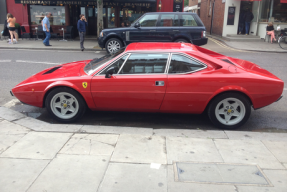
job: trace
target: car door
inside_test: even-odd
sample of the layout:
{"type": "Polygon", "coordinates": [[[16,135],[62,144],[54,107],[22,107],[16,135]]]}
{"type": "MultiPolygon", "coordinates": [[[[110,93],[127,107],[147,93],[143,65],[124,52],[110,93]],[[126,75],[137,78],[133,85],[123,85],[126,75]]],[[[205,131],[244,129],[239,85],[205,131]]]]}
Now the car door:
{"type": "Polygon", "coordinates": [[[148,14],[139,19],[138,23],[140,24],[140,27],[136,28],[135,27],[130,30],[129,33],[129,38],[130,42],[153,42],[157,40],[156,35],[156,31],[157,29],[156,24],[158,20],[159,14],[155,13],[153,14],[148,14]]]}
{"type": "Polygon", "coordinates": [[[120,59],[107,67],[97,75],[93,77],[91,87],[92,96],[97,108],[113,110],[139,110],[137,111],[152,110],[157,111],[160,107],[165,94],[167,75],[165,71],[169,54],[167,53],[132,53],[127,56],[124,56],[120,59]],[[105,70],[112,67],[115,67],[116,71],[110,78],[105,78],[105,70]]]}
{"type": "Polygon", "coordinates": [[[194,40],[202,39],[201,38],[201,34],[203,29],[202,26],[200,26],[198,25],[202,23],[198,23],[195,17],[191,14],[180,14],[180,32],[189,39],[194,40]]]}
{"type": "Polygon", "coordinates": [[[168,73],[167,89],[163,103],[160,110],[168,112],[196,113],[202,110],[206,102],[210,96],[214,93],[209,90],[208,84],[204,81],[201,81],[205,78],[209,78],[206,74],[207,70],[207,65],[186,54],[177,54],[173,53],[171,57],[168,73]]]}
{"type": "Polygon", "coordinates": [[[170,42],[174,40],[177,33],[179,33],[179,15],[175,13],[164,13],[160,15],[159,21],[157,27],[157,29],[158,41],[163,42],[170,42]]]}

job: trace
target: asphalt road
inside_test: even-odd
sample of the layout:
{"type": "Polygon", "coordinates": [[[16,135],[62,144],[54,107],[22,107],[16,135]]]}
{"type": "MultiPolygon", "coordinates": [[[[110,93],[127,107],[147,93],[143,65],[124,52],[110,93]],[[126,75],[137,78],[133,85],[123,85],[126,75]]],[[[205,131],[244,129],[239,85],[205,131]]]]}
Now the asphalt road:
{"type": "MultiPolygon", "coordinates": [[[[45,109],[38,108],[21,104],[13,97],[9,93],[12,87],[28,77],[42,70],[61,63],[66,63],[79,60],[90,59],[100,57],[106,53],[104,52],[52,51],[18,50],[0,50],[0,64],[1,68],[0,73],[0,105],[5,106],[23,113],[35,118],[52,123],[59,123],[51,118],[45,109]]],[[[211,124],[206,115],[174,114],[137,113],[113,112],[96,112],[88,111],[82,119],[77,122],[77,124],[96,125],[124,126],[137,127],[166,128],[193,129],[211,130],[216,128],[211,124]]],[[[249,120],[240,130],[280,132],[287,132],[287,84],[283,93],[284,97],[278,102],[264,108],[253,111],[249,120]]],[[[280,78],[286,83],[287,81],[287,59],[286,54],[280,53],[269,53],[247,52],[237,51],[222,47],[210,40],[204,47],[225,55],[250,61],[255,63],[268,70],[280,78]]]]}

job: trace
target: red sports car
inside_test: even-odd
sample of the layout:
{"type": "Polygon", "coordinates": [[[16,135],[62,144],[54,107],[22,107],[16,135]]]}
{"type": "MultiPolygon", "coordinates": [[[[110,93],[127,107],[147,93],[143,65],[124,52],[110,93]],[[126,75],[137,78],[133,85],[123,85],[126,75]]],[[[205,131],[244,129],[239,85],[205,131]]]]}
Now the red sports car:
{"type": "Polygon", "coordinates": [[[256,110],[279,100],[283,91],[284,82],[266,70],[251,62],[222,55],[188,43],[133,43],[127,46],[125,50],[121,50],[113,55],[109,55],[99,58],[60,65],[47,69],[29,78],[13,88],[11,94],[16,96],[23,103],[39,107],[45,107],[54,118],[62,122],[71,122],[81,117],[85,112],[87,107],[93,110],[128,111],[174,113],[182,113],[199,114],[206,111],[210,119],[216,126],[227,129],[234,129],[244,124],[249,118],[251,111],[251,105],[256,110]]]}

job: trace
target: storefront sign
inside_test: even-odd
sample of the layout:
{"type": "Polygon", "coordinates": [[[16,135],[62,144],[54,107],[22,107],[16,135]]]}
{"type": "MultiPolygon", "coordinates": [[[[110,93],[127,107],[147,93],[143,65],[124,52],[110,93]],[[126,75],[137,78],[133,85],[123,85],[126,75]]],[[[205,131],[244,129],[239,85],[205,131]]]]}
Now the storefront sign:
{"type": "MultiPolygon", "coordinates": [[[[68,1],[50,0],[42,1],[44,0],[15,0],[15,3],[22,4],[33,4],[31,5],[40,4],[44,4],[49,5],[60,4],[67,5],[65,4],[74,5],[97,5],[97,1],[95,0],[82,0],[68,1]]],[[[155,0],[112,0],[108,1],[104,1],[103,4],[105,5],[116,6],[120,5],[125,6],[133,6],[150,7],[151,4],[149,3],[154,3],[157,1],[155,0]]]]}
{"type": "Polygon", "coordinates": [[[173,8],[173,12],[182,12],[183,10],[183,0],[174,0],[173,8]]]}
{"type": "Polygon", "coordinates": [[[229,7],[228,10],[227,26],[228,25],[234,25],[235,13],[236,7],[229,7]]]}

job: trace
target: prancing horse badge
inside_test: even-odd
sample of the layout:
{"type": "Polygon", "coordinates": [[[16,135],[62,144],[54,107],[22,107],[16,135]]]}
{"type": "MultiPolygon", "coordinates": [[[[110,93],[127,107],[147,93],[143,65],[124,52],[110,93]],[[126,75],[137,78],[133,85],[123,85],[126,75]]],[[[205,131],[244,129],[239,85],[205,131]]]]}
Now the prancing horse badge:
{"type": "Polygon", "coordinates": [[[88,84],[87,82],[83,82],[82,84],[83,88],[87,88],[88,84]]]}

